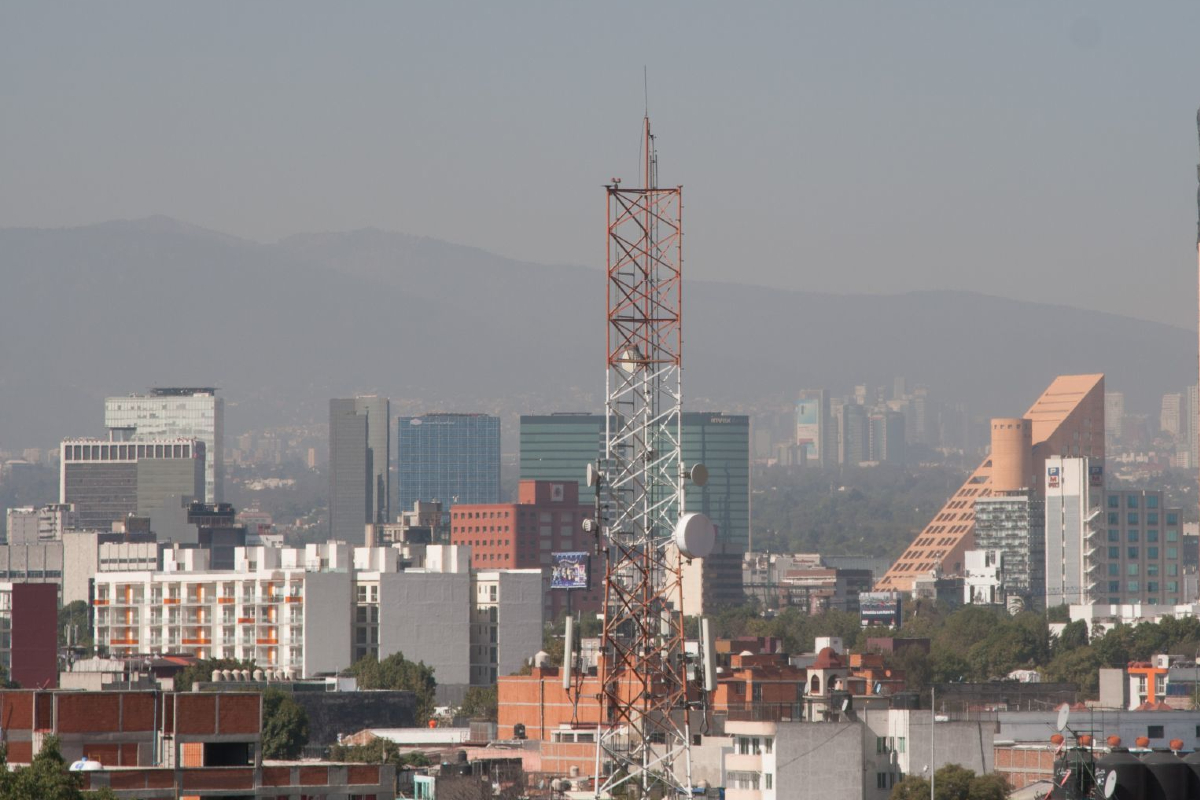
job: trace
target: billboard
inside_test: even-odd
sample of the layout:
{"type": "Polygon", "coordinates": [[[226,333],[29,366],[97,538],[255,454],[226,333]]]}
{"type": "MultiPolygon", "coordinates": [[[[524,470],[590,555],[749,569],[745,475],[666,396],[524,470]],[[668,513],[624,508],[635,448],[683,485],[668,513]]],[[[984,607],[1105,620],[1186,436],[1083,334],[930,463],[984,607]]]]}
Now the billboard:
{"type": "Polygon", "coordinates": [[[902,605],[901,594],[897,592],[865,592],[859,594],[860,616],[861,623],[864,627],[875,624],[899,627],[902,622],[902,605]]]}
{"type": "Polygon", "coordinates": [[[552,554],[551,589],[590,589],[590,555],[586,552],[558,552],[552,554]]]}

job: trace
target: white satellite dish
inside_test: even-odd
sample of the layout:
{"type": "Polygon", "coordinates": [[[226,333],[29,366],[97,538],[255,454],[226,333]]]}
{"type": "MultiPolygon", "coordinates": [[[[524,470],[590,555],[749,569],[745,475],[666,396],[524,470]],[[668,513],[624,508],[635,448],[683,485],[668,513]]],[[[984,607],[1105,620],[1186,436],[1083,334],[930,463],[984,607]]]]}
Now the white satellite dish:
{"type": "Polygon", "coordinates": [[[1103,794],[1105,798],[1113,798],[1116,792],[1118,780],[1117,772],[1115,770],[1111,770],[1106,777],[1103,788],[1103,794]]]}
{"type": "Polygon", "coordinates": [[[102,763],[85,757],[73,763],[69,766],[69,771],[98,771],[103,769],[102,763]]]}
{"type": "Polygon", "coordinates": [[[599,475],[595,464],[589,462],[586,467],[586,485],[589,487],[594,487],[598,485],[599,481],[599,475]]]}
{"type": "Polygon", "coordinates": [[[684,557],[689,559],[704,558],[710,554],[715,546],[716,536],[716,531],[711,521],[704,514],[694,513],[687,513],[682,516],[676,525],[673,538],[677,548],[684,557]]]}
{"type": "Polygon", "coordinates": [[[1069,721],[1070,712],[1070,708],[1069,704],[1065,703],[1059,708],[1056,724],[1057,731],[1061,732],[1066,728],[1069,721]]]}
{"type": "Polygon", "coordinates": [[[709,474],[706,466],[701,463],[697,463],[688,470],[688,476],[693,484],[699,487],[705,486],[708,482],[709,474]]]}

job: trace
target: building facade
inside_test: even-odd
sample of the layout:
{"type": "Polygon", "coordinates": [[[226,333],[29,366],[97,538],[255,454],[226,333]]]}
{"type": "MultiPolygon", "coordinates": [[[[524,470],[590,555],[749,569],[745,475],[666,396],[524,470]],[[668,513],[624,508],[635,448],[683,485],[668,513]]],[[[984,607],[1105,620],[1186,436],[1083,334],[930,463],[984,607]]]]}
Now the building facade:
{"type": "Polygon", "coordinates": [[[362,541],[365,524],[383,524],[391,521],[390,500],[390,404],[388,399],[374,396],[330,400],[330,481],[329,518],[330,534],[333,539],[346,542],[362,541]]]}
{"type": "Polygon", "coordinates": [[[428,414],[418,417],[399,417],[397,429],[397,471],[399,508],[411,509],[417,501],[440,501],[446,508],[460,503],[475,504],[500,502],[500,418],[485,414],[428,414]]]}
{"type": "Polygon", "coordinates": [[[71,504],[51,504],[41,507],[31,507],[9,508],[6,513],[6,544],[29,544],[62,540],[63,531],[77,528],[75,509],[71,504]]]}
{"type": "Polygon", "coordinates": [[[1047,458],[1043,477],[1045,504],[1045,549],[1046,603],[1048,607],[1099,602],[1108,595],[1101,589],[1105,570],[1101,534],[1105,526],[1099,518],[1100,507],[1104,494],[1103,466],[1096,459],[1053,457],[1047,458]]]}
{"type": "Polygon", "coordinates": [[[604,449],[605,427],[603,415],[583,413],[558,413],[547,415],[529,415],[520,417],[520,479],[525,480],[554,481],[575,481],[579,488],[579,503],[591,507],[595,500],[595,489],[586,483],[586,468],[589,463],[595,463],[604,449]]]}
{"type": "Polygon", "coordinates": [[[1110,489],[1105,492],[1104,519],[1105,539],[1100,543],[1105,553],[1104,572],[1098,594],[1107,605],[1141,604],[1146,605],[1173,605],[1194,602],[1197,598],[1185,596],[1183,573],[1182,514],[1179,508],[1167,508],[1163,491],[1110,489]]]}
{"type": "Polygon", "coordinates": [[[105,441],[90,439],[68,439],[60,444],[60,504],[72,504],[75,509],[75,524],[82,529],[107,531],[130,515],[152,518],[170,505],[178,506],[182,500],[197,500],[205,495],[206,445],[198,439],[145,440],[134,442],[105,441]]]}
{"type": "Polygon", "coordinates": [[[1105,451],[1104,417],[1104,375],[1058,376],[1021,418],[992,420],[992,451],[937,513],[876,586],[879,591],[912,591],[915,580],[934,572],[957,575],[964,571],[964,552],[974,549],[975,500],[1002,491],[1031,488],[1040,495],[1046,459],[1053,455],[1103,460],[1105,451]]]}
{"type": "Polygon", "coordinates": [[[1014,603],[1018,597],[1025,608],[1042,608],[1045,603],[1047,562],[1044,501],[1031,489],[1018,489],[979,498],[975,502],[975,547],[981,550],[999,551],[1002,555],[1003,571],[1002,591],[1006,603],[1014,603]]]}
{"type": "MultiPolygon", "coordinates": [[[[514,569],[538,569],[549,575],[555,552],[592,552],[596,545],[595,535],[583,532],[582,521],[593,516],[593,509],[579,503],[579,485],[572,481],[544,481],[522,480],[519,485],[518,502],[513,504],[456,505],[450,510],[452,544],[470,548],[472,567],[477,570],[514,569]]],[[[586,589],[550,589],[545,594],[545,611],[548,619],[557,619],[569,605],[576,611],[599,612],[603,606],[603,566],[599,557],[590,561],[591,585],[586,589]]]]}
{"type": "Polygon", "coordinates": [[[206,503],[223,502],[224,464],[224,400],[216,395],[216,388],[161,387],[151,389],[149,394],[107,398],[105,402],[105,426],[110,430],[110,438],[125,441],[144,441],[174,439],[197,439],[204,443],[206,455],[203,498],[206,503]]]}
{"type": "Polygon", "coordinates": [[[801,448],[803,465],[823,467],[833,465],[837,460],[834,431],[828,389],[801,390],[796,403],[795,418],[795,443],[801,448]]]}

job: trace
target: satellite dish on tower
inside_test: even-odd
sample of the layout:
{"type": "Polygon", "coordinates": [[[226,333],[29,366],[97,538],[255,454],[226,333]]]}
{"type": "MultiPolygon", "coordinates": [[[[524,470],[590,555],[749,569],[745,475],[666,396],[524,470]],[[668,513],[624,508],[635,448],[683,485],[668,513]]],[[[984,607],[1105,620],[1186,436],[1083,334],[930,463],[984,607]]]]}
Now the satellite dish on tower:
{"type": "Polygon", "coordinates": [[[1111,770],[1106,777],[1103,787],[1103,795],[1105,799],[1114,797],[1116,792],[1118,780],[1118,776],[1116,770],[1111,770]]]}
{"type": "Polygon", "coordinates": [[[673,538],[677,548],[684,557],[689,559],[704,558],[711,553],[715,545],[716,531],[711,521],[704,514],[694,513],[687,513],[680,518],[675,527],[673,538]]]}
{"type": "Polygon", "coordinates": [[[687,472],[687,476],[693,484],[699,487],[705,486],[708,482],[709,474],[706,466],[701,463],[697,463],[690,468],[687,472]]]}
{"type": "Polygon", "coordinates": [[[599,481],[599,474],[595,464],[590,462],[586,465],[586,485],[589,487],[594,487],[598,485],[599,481]]]}
{"type": "Polygon", "coordinates": [[[1065,703],[1059,708],[1056,724],[1056,730],[1060,732],[1066,729],[1069,721],[1070,712],[1070,708],[1069,704],[1065,703]]]}

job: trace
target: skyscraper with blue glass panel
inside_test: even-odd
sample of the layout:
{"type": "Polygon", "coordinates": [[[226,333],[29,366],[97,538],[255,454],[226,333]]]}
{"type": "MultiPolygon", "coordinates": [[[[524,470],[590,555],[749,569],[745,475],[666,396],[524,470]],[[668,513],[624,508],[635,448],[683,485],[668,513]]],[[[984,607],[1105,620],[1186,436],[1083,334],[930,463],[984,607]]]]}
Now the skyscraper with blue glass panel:
{"type": "Polygon", "coordinates": [[[456,504],[500,503],[500,418],[484,414],[439,414],[399,418],[397,430],[397,496],[399,510],[410,510],[416,501],[440,501],[446,509],[456,504]]]}

